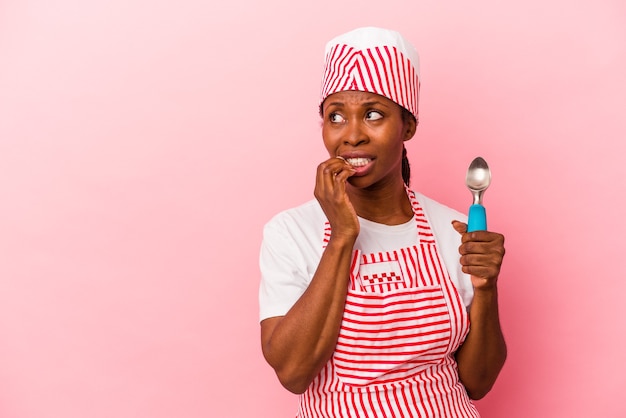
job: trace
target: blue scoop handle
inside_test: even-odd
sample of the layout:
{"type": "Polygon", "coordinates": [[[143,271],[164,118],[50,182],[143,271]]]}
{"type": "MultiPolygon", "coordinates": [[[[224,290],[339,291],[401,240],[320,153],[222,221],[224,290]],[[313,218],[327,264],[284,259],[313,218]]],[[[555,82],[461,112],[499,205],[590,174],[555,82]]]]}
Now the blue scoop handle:
{"type": "Polygon", "coordinates": [[[480,204],[472,204],[469,209],[468,217],[468,221],[467,232],[487,230],[486,212],[484,206],[480,204]]]}

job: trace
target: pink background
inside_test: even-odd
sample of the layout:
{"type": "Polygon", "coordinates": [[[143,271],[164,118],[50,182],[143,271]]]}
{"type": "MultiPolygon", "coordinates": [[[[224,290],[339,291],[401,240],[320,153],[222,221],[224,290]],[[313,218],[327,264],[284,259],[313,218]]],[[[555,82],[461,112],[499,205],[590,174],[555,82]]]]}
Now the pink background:
{"type": "Polygon", "coordinates": [[[501,312],[510,355],[498,383],[479,407],[484,417],[625,417],[626,327],[624,240],[626,125],[626,6],[623,0],[569,1],[328,1],[153,1],[5,0],[0,2],[0,418],[252,417],[293,417],[297,398],[282,389],[261,356],[257,315],[258,255],[262,225],[277,211],[311,199],[315,167],[324,157],[316,106],[324,42],[334,35],[364,24],[397,28],[415,43],[422,57],[421,122],[416,136],[408,145],[415,189],[463,211],[471,198],[463,183],[466,166],[475,155],[483,155],[493,168],[493,184],[485,196],[490,228],[506,234],[508,251],[501,278],[501,312]]]}

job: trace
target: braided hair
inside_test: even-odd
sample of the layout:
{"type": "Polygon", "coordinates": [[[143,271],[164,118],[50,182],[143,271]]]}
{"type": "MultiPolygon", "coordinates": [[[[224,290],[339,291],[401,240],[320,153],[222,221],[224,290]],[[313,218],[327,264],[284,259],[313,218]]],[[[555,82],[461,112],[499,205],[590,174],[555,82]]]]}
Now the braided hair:
{"type": "Polygon", "coordinates": [[[402,174],[403,180],[407,187],[410,186],[410,177],[411,175],[410,170],[410,166],[409,161],[407,157],[407,151],[405,147],[403,147],[402,160],[402,174]]]}
{"type": "MultiPolygon", "coordinates": [[[[411,186],[410,185],[410,180],[411,176],[410,165],[407,155],[407,151],[405,146],[403,146],[402,159],[402,174],[403,180],[407,187],[411,186]]],[[[406,109],[402,107],[402,117],[405,124],[411,117],[417,125],[417,121],[414,115],[406,109]]]]}

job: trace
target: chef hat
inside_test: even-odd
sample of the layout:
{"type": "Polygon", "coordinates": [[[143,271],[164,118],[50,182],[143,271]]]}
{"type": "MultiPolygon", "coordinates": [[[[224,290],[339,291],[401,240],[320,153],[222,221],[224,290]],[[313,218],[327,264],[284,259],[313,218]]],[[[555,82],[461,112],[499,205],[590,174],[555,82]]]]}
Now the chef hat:
{"type": "Polygon", "coordinates": [[[321,91],[320,104],[331,94],[342,91],[355,90],[376,93],[389,99],[408,110],[418,119],[419,75],[419,56],[415,48],[398,32],[374,27],[364,27],[339,35],[327,43],[325,63],[321,91]]]}

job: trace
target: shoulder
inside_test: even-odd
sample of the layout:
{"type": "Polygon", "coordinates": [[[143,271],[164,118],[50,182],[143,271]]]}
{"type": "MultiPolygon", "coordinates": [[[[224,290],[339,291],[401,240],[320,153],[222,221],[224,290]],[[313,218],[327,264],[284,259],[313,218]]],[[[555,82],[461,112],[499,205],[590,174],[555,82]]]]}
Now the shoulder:
{"type": "Polygon", "coordinates": [[[416,199],[422,207],[430,221],[434,221],[443,220],[449,223],[453,220],[458,220],[464,222],[467,220],[467,216],[459,211],[430,198],[418,192],[413,191],[416,199]]]}
{"type": "Polygon", "coordinates": [[[445,247],[449,245],[453,245],[456,251],[461,240],[459,235],[454,229],[451,224],[453,220],[458,220],[466,223],[467,216],[460,212],[428,197],[420,193],[413,192],[417,201],[422,208],[433,232],[436,240],[441,247],[445,247]]]}
{"type": "Polygon", "coordinates": [[[265,225],[265,230],[272,229],[284,229],[305,228],[308,226],[317,226],[326,222],[326,217],[317,200],[313,199],[298,206],[281,211],[272,217],[265,225]]]}
{"type": "Polygon", "coordinates": [[[322,209],[317,200],[314,199],[295,207],[281,211],[270,219],[265,225],[263,231],[263,242],[267,244],[271,242],[282,248],[291,247],[288,251],[296,251],[298,250],[308,252],[318,247],[322,248],[325,236],[328,227],[327,223],[327,219],[322,209]]]}

